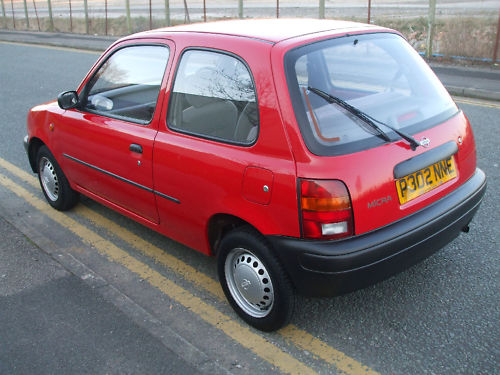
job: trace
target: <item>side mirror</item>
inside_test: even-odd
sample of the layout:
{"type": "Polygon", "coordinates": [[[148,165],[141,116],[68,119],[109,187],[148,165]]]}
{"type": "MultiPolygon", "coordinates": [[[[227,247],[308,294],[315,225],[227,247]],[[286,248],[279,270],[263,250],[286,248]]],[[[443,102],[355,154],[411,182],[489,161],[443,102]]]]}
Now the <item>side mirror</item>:
{"type": "Polygon", "coordinates": [[[58,95],[58,104],[60,108],[65,110],[74,108],[78,106],[79,102],[79,100],[78,95],[76,91],[67,91],[58,95]]]}

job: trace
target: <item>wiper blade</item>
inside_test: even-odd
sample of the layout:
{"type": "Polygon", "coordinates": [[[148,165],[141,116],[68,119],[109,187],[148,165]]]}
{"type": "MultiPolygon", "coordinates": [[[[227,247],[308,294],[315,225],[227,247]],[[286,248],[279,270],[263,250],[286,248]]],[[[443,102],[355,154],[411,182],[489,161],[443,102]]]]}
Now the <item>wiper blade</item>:
{"type": "Polygon", "coordinates": [[[363,121],[377,131],[382,138],[387,141],[391,141],[390,137],[377,125],[377,123],[387,127],[392,130],[402,138],[408,142],[410,146],[413,151],[420,145],[413,137],[391,126],[374,118],[343,100],[339,98],[329,94],[319,89],[312,87],[308,86],[308,90],[314,93],[324,99],[329,103],[338,105],[345,109],[363,121]]]}

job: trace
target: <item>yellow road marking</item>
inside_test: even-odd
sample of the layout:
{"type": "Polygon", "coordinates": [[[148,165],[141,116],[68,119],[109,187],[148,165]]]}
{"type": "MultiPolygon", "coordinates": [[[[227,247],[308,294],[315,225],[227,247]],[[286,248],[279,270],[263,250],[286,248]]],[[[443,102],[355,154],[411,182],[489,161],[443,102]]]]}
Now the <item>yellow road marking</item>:
{"type": "Polygon", "coordinates": [[[161,291],[170,298],[183,306],[242,345],[285,373],[294,374],[314,374],[315,371],[279,348],[261,336],[253,332],[247,327],[240,324],[211,306],[140,261],[133,257],[117,246],[61,212],[52,209],[47,203],[36,197],[4,175],[0,173],[0,184],[8,189],[54,221],[74,233],[85,243],[93,247],[101,254],[105,256],[110,260],[125,267],[161,291]]]}
{"type": "MultiPolygon", "coordinates": [[[[0,41],[0,44],[16,45],[21,46],[25,46],[41,48],[48,49],[74,52],[98,55],[102,54],[103,51],[81,49],[69,47],[55,46],[41,44],[25,42],[0,41]]],[[[110,46],[112,43],[114,42],[110,42],[110,46]]]]}
{"type": "Polygon", "coordinates": [[[489,101],[484,101],[469,99],[460,98],[456,97],[452,97],[456,103],[466,104],[483,107],[500,109],[500,104],[498,103],[493,102],[489,101]]]}
{"type": "MultiPolygon", "coordinates": [[[[77,205],[74,211],[96,225],[107,230],[111,234],[123,240],[148,257],[177,273],[200,289],[205,290],[220,300],[225,302],[225,297],[219,283],[205,274],[161,249],[87,207],[83,205],[77,205]]],[[[318,339],[309,333],[291,324],[278,332],[283,338],[300,348],[309,352],[347,374],[359,374],[376,375],[378,373],[318,339]]],[[[0,165],[13,174],[34,187],[38,187],[38,181],[34,177],[10,163],[0,157],[0,165]]]]}
{"type": "Polygon", "coordinates": [[[181,276],[186,280],[194,284],[199,288],[209,292],[220,300],[226,300],[219,283],[210,277],[172,255],[165,252],[165,250],[158,247],[101,215],[89,208],[83,205],[79,205],[74,208],[75,213],[79,214],[97,226],[105,229],[110,233],[120,238],[132,246],[137,250],[157,262],[170,269],[181,276]]]}
{"type": "Polygon", "coordinates": [[[374,375],[379,373],[362,364],[340,351],[333,348],[304,330],[302,330],[293,325],[288,325],[288,326],[280,330],[279,333],[297,346],[309,352],[342,371],[347,374],[359,374],[374,375]]]}
{"type": "Polygon", "coordinates": [[[34,187],[38,187],[39,186],[37,180],[33,175],[28,173],[11,163],[2,158],[0,158],[0,166],[30,185],[34,187]]]}
{"type": "MultiPolygon", "coordinates": [[[[226,300],[219,283],[205,274],[175,257],[167,253],[162,249],[156,246],[131,232],[87,207],[81,204],[72,209],[74,212],[86,218],[97,226],[104,228],[110,233],[120,238],[148,257],[172,270],[201,289],[206,290],[220,300],[226,300]]],[[[0,157],[0,166],[1,166],[33,187],[39,187],[38,181],[33,175],[29,174],[3,159],[0,157]]]]}
{"type": "MultiPolygon", "coordinates": [[[[157,262],[179,274],[185,279],[195,285],[195,286],[208,292],[222,301],[225,301],[225,297],[218,282],[175,257],[166,253],[161,249],[85,206],[81,205],[74,208],[78,214],[80,214],[96,225],[105,229],[110,233],[120,238],[138,250],[145,255],[153,259],[157,262]]],[[[341,352],[333,348],[304,330],[300,329],[294,325],[292,324],[277,332],[288,341],[318,357],[348,374],[369,374],[373,375],[377,373],[341,352]]]]}

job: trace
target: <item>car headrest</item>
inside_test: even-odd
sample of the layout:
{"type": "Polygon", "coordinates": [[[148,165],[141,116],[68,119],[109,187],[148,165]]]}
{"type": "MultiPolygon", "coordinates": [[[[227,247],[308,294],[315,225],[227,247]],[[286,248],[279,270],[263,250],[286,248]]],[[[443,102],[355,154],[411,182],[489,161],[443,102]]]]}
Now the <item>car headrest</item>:
{"type": "Polygon", "coordinates": [[[198,108],[203,106],[214,102],[219,100],[210,92],[211,87],[216,83],[217,75],[218,75],[216,70],[211,68],[202,68],[197,71],[193,74],[186,78],[188,81],[186,86],[192,88],[193,92],[186,95],[186,99],[191,106],[198,108]]]}

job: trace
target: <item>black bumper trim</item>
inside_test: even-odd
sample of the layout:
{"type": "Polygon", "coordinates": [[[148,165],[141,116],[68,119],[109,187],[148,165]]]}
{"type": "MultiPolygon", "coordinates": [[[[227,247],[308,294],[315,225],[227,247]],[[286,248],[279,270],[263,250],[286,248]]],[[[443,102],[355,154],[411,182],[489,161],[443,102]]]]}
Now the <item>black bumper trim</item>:
{"type": "Polygon", "coordinates": [[[383,228],[347,239],[336,241],[315,241],[279,236],[267,236],[288,272],[298,292],[305,295],[322,296],[338,295],[359,289],[387,278],[407,268],[429,256],[447,244],[460,234],[461,230],[468,225],[480,205],[486,189],[486,175],[478,168],[475,173],[468,181],[451,193],[428,207],[383,228]]]}

